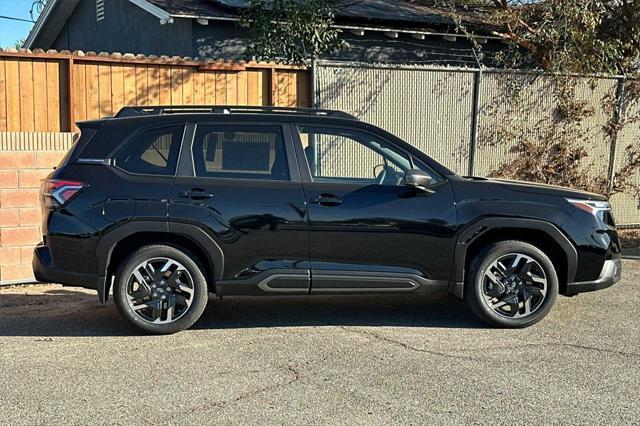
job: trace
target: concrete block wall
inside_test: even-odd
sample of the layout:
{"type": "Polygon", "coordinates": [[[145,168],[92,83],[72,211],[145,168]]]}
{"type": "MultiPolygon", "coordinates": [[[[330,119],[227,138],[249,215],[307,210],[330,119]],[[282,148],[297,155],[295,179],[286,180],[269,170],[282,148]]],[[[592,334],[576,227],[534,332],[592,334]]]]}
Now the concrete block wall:
{"type": "Polygon", "coordinates": [[[23,133],[1,134],[2,144],[12,150],[0,150],[0,284],[33,280],[31,265],[33,247],[42,239],[41,224],[41,212],[39,202],[39,194],[40,180],[52,171],[53,167],[57,166],[71,145],[73,133],[44,134],[38,135],[23,133]],[[50,143],[54,138],[57,143],[50,143]]]}

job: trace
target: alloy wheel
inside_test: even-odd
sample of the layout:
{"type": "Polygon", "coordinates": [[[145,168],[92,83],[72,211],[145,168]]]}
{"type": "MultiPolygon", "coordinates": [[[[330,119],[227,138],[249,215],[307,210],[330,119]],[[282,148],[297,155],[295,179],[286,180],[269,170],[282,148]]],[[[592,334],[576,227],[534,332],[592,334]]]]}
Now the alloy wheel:
{"type": "Polygon", "coordinates": [[[500,257],[492,262],[486,270],[482,278],[482,294],[484,303],[493,311],[499,315],[508,318],[522,318],[530,315],[538,310],[542,306],[547,294],[548,287],[546,274],[540,263],[530,256],[520,253],[510,253],[500,257]]]}
{"type": "Polygon", "coordinates": [[[173,322],[182,317],[190,308],[194,300],[194,281],[188,270],[180,263],[172,259],[164,257],[157,257],[145,261],[136,266],[127,281],[126,294],[129,306],[136,316],[144,321],[155,324],[165,324],[173,322]]]}

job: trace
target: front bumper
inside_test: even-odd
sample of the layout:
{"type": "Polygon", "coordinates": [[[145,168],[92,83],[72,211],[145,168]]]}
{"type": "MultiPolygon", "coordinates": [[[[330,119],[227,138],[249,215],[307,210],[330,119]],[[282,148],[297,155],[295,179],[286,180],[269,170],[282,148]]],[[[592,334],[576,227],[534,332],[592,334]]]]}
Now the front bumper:
{"type": "Polygon", "coordinates": [[[567,284],[567,288],[566,295],[574,295],[580,293],[594,291],[604,289],[609,287],[621,280],[622,267],[621,258],[618,258],[605,261],[598,279],[594,281],[575,282],[567,284]]]}

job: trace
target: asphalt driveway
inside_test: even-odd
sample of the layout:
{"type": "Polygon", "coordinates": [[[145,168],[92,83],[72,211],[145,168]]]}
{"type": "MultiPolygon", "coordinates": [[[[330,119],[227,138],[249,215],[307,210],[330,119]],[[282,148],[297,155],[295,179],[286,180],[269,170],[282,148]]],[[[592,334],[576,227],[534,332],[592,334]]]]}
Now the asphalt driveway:
{"type": "Polygon", "coordinates": [[[611,423],[638,424],[640,415],[640,261],[624,261],[624,280],[613,288],[572,298],[560,298],[549,318],[526,330],[498,330],[484,327],[462,303],[452,298],[356,297],[244,298],[212,299],[203,318],[191,330],[171,336],[155,337],[141,336],[120,320],[113,304],[99,305],[93,293],[56,286],[0,288],[0,423],[4,424],[177,423],[255,424],[274,423],[309,424],[491,422],[519,424],[535,422],[607,424],[611,423]]]}

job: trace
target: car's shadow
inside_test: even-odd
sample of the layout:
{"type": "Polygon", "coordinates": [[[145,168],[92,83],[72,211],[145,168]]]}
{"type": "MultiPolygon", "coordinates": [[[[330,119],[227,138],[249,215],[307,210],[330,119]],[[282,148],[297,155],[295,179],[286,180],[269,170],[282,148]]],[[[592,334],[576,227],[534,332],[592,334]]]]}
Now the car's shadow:
{"type": "MultiPolygon", "coordinates": [[[[202,330],[273,327],[331,326],[441,327],[452,328],[483,328],[484,324],[479,321],[464,303],[452,297],[420,295],[344,295],[336,296],[256,297],[232,297],[221,299],[211,297],[203,316],[191,329],[202,330]]],[[[0,336],[119,336],[140,334],[122,319],[111,301],[106,305],[98,304],[95,295],[61,289],[55,289],[36,295],[0,294],[0,336]]]]}

